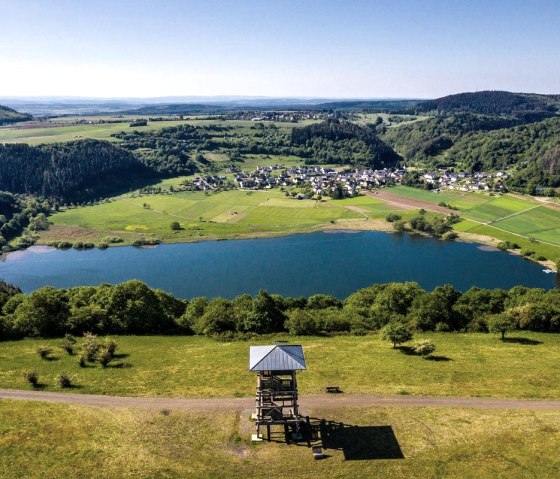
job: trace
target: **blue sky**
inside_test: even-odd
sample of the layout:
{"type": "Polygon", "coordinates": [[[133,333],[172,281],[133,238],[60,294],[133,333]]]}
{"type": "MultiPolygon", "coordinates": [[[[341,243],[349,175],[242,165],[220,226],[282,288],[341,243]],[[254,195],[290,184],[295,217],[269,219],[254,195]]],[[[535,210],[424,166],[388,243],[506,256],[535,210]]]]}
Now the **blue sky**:
{"type": "Polygon", "coordinates": [[[325,97],[435,97],[457,92],[496,89],[545,93],[560,93],[560,0],[446,0],[353,0],[221,0],[110,0],[0,0],[0,96],[44,95],[119,97],[125,96],[226,95],[325,97]]]}

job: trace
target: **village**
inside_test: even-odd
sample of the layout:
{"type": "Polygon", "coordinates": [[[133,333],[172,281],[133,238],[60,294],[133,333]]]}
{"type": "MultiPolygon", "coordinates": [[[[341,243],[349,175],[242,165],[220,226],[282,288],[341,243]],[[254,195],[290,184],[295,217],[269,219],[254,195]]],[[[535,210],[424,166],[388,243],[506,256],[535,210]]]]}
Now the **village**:
{"type": "Polygon", "coordinates": [[[424,173],[414,169],[400,168],[395,169],[387,168],[377,170],[371,169],[336,169],[324,166],[302,166],[286,167],[281,164],[266,166],[258,166],[251,172],[239,171],[234,168],[227,169],[230,177],[217,175],[199,176],[184,184],[191,189],[206,191],[210,190],[235,188],[243,190],[254,190],[278,188],[296,188],[301,191],[294,192],[293,196],[302,199],[312,196],[351,197],[357,195],[361,191],[403,183],[411,185],[409,173],[415,173],[416,185],[435,191],[447,189],[461,191],[507,191],[505,183],[507,173],[500,171],[494,174],[482,172],[469,173],[462,171],[456,172],[444,170],[424,173]]]}

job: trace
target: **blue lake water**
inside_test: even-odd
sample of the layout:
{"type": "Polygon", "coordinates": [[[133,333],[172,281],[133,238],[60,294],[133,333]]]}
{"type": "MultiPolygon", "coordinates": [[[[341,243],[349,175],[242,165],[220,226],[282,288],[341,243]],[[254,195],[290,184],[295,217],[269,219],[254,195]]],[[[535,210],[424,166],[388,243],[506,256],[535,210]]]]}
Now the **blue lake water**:
{"type": "Polygon", "coordinates": [[[427,290],[448,283],[463,291],[473,286],[488,288],[508,288],[518,285],[551,289],[556,286],[556,274],[543,274],[543,267],[513,255],[472,243],[446,242],[418,237],[377,232],[357,232],[353,233],[313,233],[274,238],[161,245],[155,248],[114,247],[106,250],[62,251],[38,247],[8,255],[0,264],[0,278],[16,285],[29,292],[47,285],[63,288],[81,285],[96,285],[103,282],[117,283],[135,278],[184,298],[199,296],[231,298],[242,293],[256,294],[260,288],[287,296],[306,296],[317,293],[326,293],[342,298],[361,288],[375,283],[416,281],[427,290]]]}

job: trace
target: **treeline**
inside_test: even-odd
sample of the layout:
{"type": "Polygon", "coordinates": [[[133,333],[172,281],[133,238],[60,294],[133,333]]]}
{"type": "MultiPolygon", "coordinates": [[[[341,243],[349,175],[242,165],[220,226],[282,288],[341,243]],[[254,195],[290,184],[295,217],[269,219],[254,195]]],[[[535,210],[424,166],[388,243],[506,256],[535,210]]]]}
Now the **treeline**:
{"type": "Polygon", "coordinates": [[[395,151],[377,136],[375,128],[368,126],[362,126],[349,122],[334,119],[298,128],[293,128],[291,135],[291,144],[299,146],[301,156],[313,158],[314,162],[327,164],[331,163],[340,164],[361,165],[373,168],[393,167],[401,159],[395,151]]]}
{"type": "Polygon", "coordinates": [[[51,204],[46,200],[41,200],[30,196],[18,195],[0,191],[0,247],[3,252],[32,245],[35,241],[33,234],[37,231],[43,230],[48,228],[47,216],[51,209],[51,204]],[[6,243],[19,236],[20,236],[16,245],[12,247],[6,243]]]}
{"type": "Polygon", "coordinates": [[[45,197],[52,197],[72,201],[98,197],[110,191],[130,186],[131,182],[147,174],[146,168],[142,165],[127,151],[109,142],[90,140],[85,140],[34,147],[24,144],[8,144],[0,145],[0,189],[14,193],[29,194],[45,197]]]}
{"type": "Polygon", "coordinates": [[[559,110],[560,95],[544,95],[517,93],[502,91],[481,91],[455,94],[419,103],[413,107],[415,112],[427,112],[450,113],[467,112],[488,115],[510,115],[522,117],[526,115],[540,115],[541,119],[548,114],[553,114],[559,110]]]}
{"type": "Polygon", "coordinates": [[[232,300],[221,298],[208,299],[203,296],[184,301],[160,290],[150,288],[140,281],[133,280],[115,286],[104,284],[94,287],[79,287],[67,289],[43,288],[27,295],[12,289],[0,288],[0,338],[5,340],[27,337],[60,337],[67,333],[78,335],[88,332],[99,334],[192,334],[232,338],[255,334],[286,333],[297,335],[315,335],[337,333],[365,334],[376,331],[389,323],[401,323],[420,331],[488,331],[488,325],[498,317],[506,318],[515,328],[546,332],[560,332],[560,290],[532,289],[518,286],[509,290],[473,288],[463,294],[449,285],[437,287],[431,292],[425,291],[415,282],[379,284],[362,289],[341,300],[328,295],[318,294],[305,298],[290,298],[261,291],[255,296],[241,295],[232,300]]]}

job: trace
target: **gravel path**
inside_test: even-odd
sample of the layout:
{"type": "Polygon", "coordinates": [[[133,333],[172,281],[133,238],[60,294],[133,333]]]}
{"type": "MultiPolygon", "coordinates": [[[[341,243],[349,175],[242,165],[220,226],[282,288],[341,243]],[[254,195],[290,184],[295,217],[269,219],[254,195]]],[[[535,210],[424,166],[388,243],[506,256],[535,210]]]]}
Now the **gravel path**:
{"type": "MultiPolygon", "coordinates": [[[[537,400],[459,397],[403,396],[384,396],[336,394],[334,395],[322,395],[302,396],[300,400],[301,407],[314,409],[326,407],[360,407],[373,406],[396,407],[446,407],[492,409],[551,410],[560,410],[560,400],[537,400]]],[[[0,399],[32,400],[100,407],[127,407],[160,410],[164,409],[175,410],[235,410],[252,408],[254,404],[254,398],[210,398],[206,399],[186,398],[121,397],[97,395],[4,389],[0,389],[0,399]]]]}

